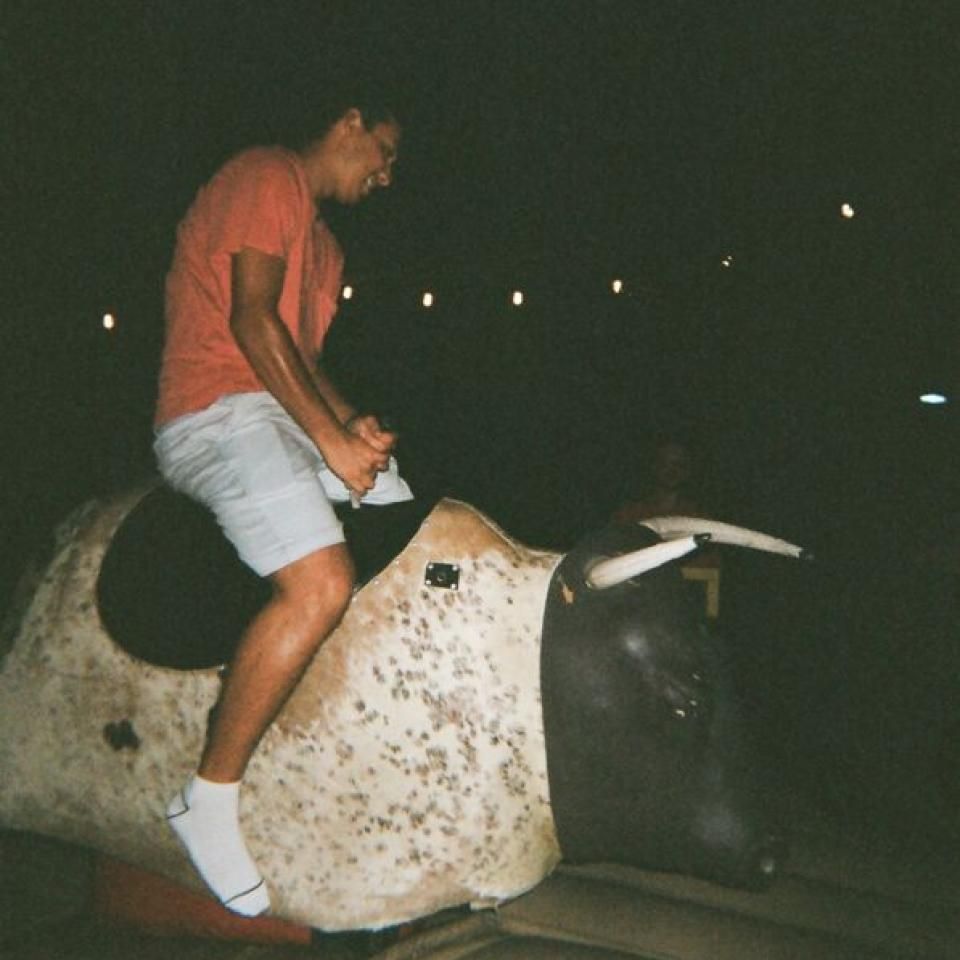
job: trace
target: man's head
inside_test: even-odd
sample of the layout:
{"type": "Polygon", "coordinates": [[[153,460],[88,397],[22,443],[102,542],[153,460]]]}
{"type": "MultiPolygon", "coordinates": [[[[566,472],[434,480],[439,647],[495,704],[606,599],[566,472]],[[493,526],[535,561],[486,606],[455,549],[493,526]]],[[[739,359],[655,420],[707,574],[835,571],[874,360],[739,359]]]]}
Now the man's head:
{"type": "Polygon", "coordinates": [[[369,108],[366,114],[363,107],[351,106],[346,108],[315,137],[307,138],[299,152],[304,161],[314,194],[319,199],[333,199],[348,205],[360,202],[377,188],[389,186],[400,140],[400,126],[391,111],[369,108]]]}
{"type": "Polygon", "coordinates": [[[330,152],[331,164],[335,176],[332,197],[342,203],[356,203],[370,195],[377,188],[389,186],[392,179],[392,168],[397,156],[401,132],[399,125],[392,115],[366,117],[360,108],[350,106],[334,124],[324,139],[332,148],[330,152]]]}

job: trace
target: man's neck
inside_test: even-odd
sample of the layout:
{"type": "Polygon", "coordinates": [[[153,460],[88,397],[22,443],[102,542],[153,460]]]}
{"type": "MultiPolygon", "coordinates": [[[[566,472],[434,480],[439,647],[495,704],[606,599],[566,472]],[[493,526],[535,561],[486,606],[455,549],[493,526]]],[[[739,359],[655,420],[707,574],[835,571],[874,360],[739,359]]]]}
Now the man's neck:
{"type": "Polygon", "coordinates": [[[332,196],[334,191],[334,181],[332,173],[332,146],[327,137],[322,140],[314,141],[298,152],[305,169],[308,186],[315,201],[319,202],[332,196]]]}

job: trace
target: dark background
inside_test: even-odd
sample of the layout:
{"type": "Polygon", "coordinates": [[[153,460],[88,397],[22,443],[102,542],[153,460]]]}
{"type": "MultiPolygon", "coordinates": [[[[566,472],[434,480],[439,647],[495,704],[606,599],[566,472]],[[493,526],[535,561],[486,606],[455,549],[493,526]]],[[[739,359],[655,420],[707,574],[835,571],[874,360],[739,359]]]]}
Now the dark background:
{"type": "Polygon", "coordinates": [[[470,499],[523,541],[564,550],[636,488],[657,436],[679,431],[699,457],[704,495],[715,514],[813,547],[819,561],[808,569],[774,558],[725,553],[722,627],[731,634],[749,703],[774,763],[840,809],[956,839],[959,803],[958,486],[958,92],[960,41],[953,2],[935,2],[528,2],[412,3],[6,2],[2,6],[4,277],[2,564],[4,596],[38,537],[77,502],[150,474],[150,418],[162,331],[162,285],[177,222],[198,186],[237,148],[267,139],[344,72],[374,77],[396,98],[406,126],[394,186],[359,209],[329,212],[345,248],[355,298],[343,304],[326,353],[346,392],[401,425],[400,461],[418,492],[470,499]],[[933,388],[955,401],[935,409],[917,401],[933,388]],[[419,305],[426,288],[438,298],[432,311],[419,305]],[[108,310],[119,322],[109,334],[100,324],[108,310]],[[519,310],[508,301],[514,287],[527,297],[519,310]]]}

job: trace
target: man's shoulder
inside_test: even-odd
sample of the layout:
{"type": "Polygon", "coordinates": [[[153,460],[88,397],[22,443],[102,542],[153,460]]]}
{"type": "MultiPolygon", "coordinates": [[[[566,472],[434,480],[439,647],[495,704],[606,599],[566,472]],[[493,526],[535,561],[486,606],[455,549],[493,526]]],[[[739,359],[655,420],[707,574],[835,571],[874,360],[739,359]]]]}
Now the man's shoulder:
{"type": "Polygon", "coordinates": [[[254,175],[258,178],[265,177],[274,177],[297,182],[301,179],[297,156],[286,148],[276,147],[258,146],[246,149],[235,155],[221,167],[220,175],[231,178],[236,177],[254,175]]]}

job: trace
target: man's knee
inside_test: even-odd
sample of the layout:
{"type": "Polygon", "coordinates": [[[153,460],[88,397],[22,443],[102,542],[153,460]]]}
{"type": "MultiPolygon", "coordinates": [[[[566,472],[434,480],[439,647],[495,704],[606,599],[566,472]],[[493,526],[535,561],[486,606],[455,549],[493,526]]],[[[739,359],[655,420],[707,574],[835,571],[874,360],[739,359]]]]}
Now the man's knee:
{"type": "Polygon", "coordinates": [[[321,626],[338,621],[345,611],[351,599],[355,580],[354,569],[348,550],[343,543],[309,554],[273,575],[274,588],[279,597],[296,607],[299,615],[307,621],[321,626]]]}

